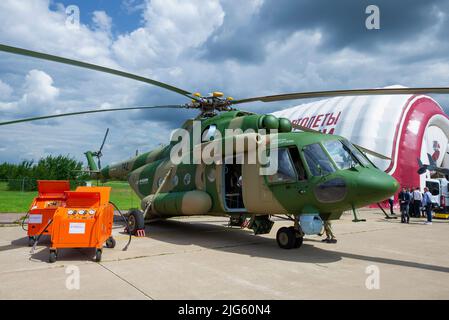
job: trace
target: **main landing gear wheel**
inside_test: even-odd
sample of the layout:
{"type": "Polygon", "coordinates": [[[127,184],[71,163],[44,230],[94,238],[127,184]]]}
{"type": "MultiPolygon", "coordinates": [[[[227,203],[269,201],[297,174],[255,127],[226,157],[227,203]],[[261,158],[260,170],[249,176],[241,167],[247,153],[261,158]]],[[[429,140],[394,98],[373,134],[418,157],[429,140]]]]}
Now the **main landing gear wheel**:
{"type": "Polygon", "coordinates": [[[128,220],[128,225],[127,227],[129,232],[133,235],[137,234],[137,230],[145,229],[144,217],[142,212],[138,210],[134,210],[129,213],[128,220]]]}
{"type": "Polygon", "coordinates": [[[295,243],[293,248],[300,248],[302,246],[304,238],[300,231],[299,231],[293,227],[289,227],[289,228],[293,233],[294,231],[295,237],[295,243]]]}
{"type": "Polygon", "coordinates": [[[100,262],[102,257],[102,250],[100,249],[96,249],[95,256],[95,262],[100,262]]]}
{"type": "Polygon", "coordinates": [[[291,249],[295,247],[296,240],[296,236],[295,232],[291,228],[283,227],[278,230],[276,237],[277,242],[280,248],[287,249],[291,249]]]}
{"type": "Polygon", "coordinates": [[[303,237],[301,233],[293,227],[283,227],[278,230],[276,237],[277,242],[280,248],[286,249],[290,249],[297,248],[301,247],[303,243],[303,237]]]}
{"type": "Polygon", "coordinates": [[[110,237],[106,240],[106,246],[107,248],[111,248],[111,249],[115,247],[116,245],[116,241],[112,236],[110,237]]]}

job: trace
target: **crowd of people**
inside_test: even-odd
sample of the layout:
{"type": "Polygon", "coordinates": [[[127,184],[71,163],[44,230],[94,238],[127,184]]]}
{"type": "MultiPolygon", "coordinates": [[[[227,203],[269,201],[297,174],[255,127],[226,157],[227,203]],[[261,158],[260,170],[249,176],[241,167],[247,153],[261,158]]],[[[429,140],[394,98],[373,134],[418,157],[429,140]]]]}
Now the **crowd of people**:
{"type": "Polygon", "coordinates": [[[413,188],[415,189],[403,187],[401,191],[398,196],[398,200],[400,205],[401,217],[401,223],[409,223],[411,217],[419,218],[422,217],[427,217],[427,221],[424,223],[429,225],[432,224],[432,195],[427,187],[425,188],[422,194],[419,187],[413,188]]]}

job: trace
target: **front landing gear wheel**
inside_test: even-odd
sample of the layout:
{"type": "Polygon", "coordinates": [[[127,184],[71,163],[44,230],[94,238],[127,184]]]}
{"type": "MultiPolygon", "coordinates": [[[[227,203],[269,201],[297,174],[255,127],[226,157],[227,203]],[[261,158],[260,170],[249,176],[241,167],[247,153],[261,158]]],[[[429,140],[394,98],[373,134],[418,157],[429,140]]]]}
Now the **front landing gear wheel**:
{"type": "Polygon", "coordinates": [[[116,245],[116,241],[112,236],[110,237],[106,240],[106,246],[107,248],[111,248],[111,249],[115,247],[116,245]]]}
{"type": "Polygon", "coordinates": [[[295,230],[291,228],[283,227],[278,230],[276,237],[277,242],[280,248],[287,249],[291,249],[295,247],[296,241],[296,237],[295,230]]]}
{"type": "Polygon", "coordinates": [[[51,250],[50,253],[49,258],[49,262],[52,263],[56,262],[57,258],[57,252],[55,250],[51,250]]]}
{"type": "Polygon", "coordinates": [[[95,262],[100,262],[102,257],[102,250],[100,249],[96,249],[95,256],[95,262]]]}
{"type": "Polygon", "coordinates": [[[128,220],[128,232],[134,235],[137,233],[137,230],[145,229],[144,217],[142,212],[138,210],[134,210],[129,213],[128,220]]]}
{"type": "Polygon", "coordinates": [[[302,233],[294,228],[295,227],[289,227],[289,228],[295,235],[295,239],[294,248],[300,248],[302,246],[304,238],[303,237],[302,233]]]}

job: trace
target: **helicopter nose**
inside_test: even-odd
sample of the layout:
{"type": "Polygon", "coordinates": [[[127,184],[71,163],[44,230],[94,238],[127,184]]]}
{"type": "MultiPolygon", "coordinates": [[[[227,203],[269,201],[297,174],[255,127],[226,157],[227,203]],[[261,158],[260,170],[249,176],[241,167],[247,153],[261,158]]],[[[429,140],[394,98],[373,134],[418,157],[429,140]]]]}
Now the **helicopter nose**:
{"type": "Polygon", "coordinates": [[[358,196],[370,203],[378,202],[386,199],[390,197],[398,191],[399,187],[398,181],[389,175],[379,170],[375,170],[378,172],[367,172],[367,174],[360,175],[357,180],[356,184],[356,188],[358,196]]]}

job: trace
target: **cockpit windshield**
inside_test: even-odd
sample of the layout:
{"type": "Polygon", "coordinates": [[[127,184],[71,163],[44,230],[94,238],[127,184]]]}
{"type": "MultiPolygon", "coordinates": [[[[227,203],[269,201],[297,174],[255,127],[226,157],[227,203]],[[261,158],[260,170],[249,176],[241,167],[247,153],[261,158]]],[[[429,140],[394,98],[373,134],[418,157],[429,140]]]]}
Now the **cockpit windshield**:
{"type": "Polygon", "coordinates": [[[336,164],[338,168],[343,170],[348,169],[360,164],[360,162],[358,159],[348,147],[339,140],[332,140],[323,142],[324,146],[333,160],[336,164]]]}
{"type": "Polygon", "coordinates": [[[320,144],[317,143],[315,144],[308,145],[303,148],[304,156],[312,175],[317,176],[322,176],[336,171],[332,163],[322,148],[320,144]]]}

